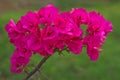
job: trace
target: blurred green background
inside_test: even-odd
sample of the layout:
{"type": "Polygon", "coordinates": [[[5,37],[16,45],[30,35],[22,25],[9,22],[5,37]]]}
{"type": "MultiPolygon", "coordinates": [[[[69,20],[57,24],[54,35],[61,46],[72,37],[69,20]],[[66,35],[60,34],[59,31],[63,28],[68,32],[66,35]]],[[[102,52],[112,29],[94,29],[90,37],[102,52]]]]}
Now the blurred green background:
{"type": "MultiPolygon", "coordinates": [[[[95,10],[96,11],[101,13],[106,19],[111,21],[113,24],[114,25],[113,32],[109,34],[105,45],[103,45],[103,50],[100,54],[98,61],[90,61],[87,55],[86,56],[86,51],[84,47],[82,54],[79,55],[67,54],[60,56],[56,54],[50,57],[48,61],[43,65],[41,73],[37,73],[31,80],[120,80],[120,25],[120,0],[0,0],[0,80],[23,80],[26,75],[25,73],[19,74],[14,74],[9,71],[10,65],[9,59],[15,47],[11,44],[9,43],[9,39],[5,30],[4,29],[5,24],[9,22],[10,18],[14,19],[16,21],[29,10],[35,11],[33,10],[40,10],[38,9],[42,6],[48,5],[46,4],[50,3],[54,4],[57,7],[61,9],[62,11],[69,10],[74,7],[82,7],[87,9],[87,11],[95,10]]],[[[37,64],[41,59],[42,58],[40,55],[36,55],[31,58],[31,64],[32,66],[37,64]]],[[[32,67],[28,67],[27,70],[30,71],[34,68],[32,67]]]]}

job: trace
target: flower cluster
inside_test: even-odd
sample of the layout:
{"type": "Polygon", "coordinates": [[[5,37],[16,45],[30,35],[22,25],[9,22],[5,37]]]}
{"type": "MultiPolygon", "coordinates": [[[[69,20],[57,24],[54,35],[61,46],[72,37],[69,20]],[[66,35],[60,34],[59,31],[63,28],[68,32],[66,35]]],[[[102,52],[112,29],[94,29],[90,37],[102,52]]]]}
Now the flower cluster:
{"type": "Polygon", "coordinates": [[[82,47],[85,46],[87,47],[87,53],[91,60],[97,60],[99,55],[99,51],[101,50],[101,45],[105,43],[104,42],[108,33],[112,31],[112,23],[104,19],[100,14],[93,11],[89,12],[82,8],[74,8],[70,11],[68,11],[60,13],[60,10],[54,7],[54,6],[50,4],[45,7],[39,9],[41,10],[32,12],[30,11],[26,14],[20,18],[20,20],[16,23],[11,19],[9,23],[5,26],[6,31],[7,31],[10,38],[10,42],[16,46],[16,49],[12,55],[10,60],[11,62],[11,71],[15,73],[19,73],[23,71],[25,67],[29,62],[32,55],[33,54],[39,54],[43,56],[46,56],[51,55],[55,53],[55,51],[61,51],[65,49],[68,49],[71,53],[76,54],[80,54],[82,50],[82,47]],[[84,33],[81,27],[83,24],[88,26],[85,32],[86,33],[87,33],[84,37],[83,34],[84,33]]]}

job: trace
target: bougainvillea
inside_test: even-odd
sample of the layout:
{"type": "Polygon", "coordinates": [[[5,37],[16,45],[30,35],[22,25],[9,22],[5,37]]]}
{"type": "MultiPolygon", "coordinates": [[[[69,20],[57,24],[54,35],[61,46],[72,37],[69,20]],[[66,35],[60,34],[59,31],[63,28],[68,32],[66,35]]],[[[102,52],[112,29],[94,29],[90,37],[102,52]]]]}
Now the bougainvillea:
{"type": "Polygon", "coordinates": [[[10,41],[16,48],[16,49],[13,53],[10,60],[11,62],[11,71],[15,73],[21,73],[29,62],[32,55],[33,54],[39,54],[43,56],[53,55],[56,51],[61,51],[66,49],[70,51],[71,53],[76,54],[80,54],[82,51],[82,47],[86,47],[87,49],[87,54],[90,58],[92,60],[97,60],[99,56],[99,52],[101,51],[101,48],[104,43],[108,33],[112,31],[112,23],[109,21],[105,20],[103,16],[99,13],[93,12],[95,11],[87,12],[85,9],[81,8],[72,8],[72,10],[70,11],[62,12],[61,13],[59,9],[54,7],[54,6],[50,4],[45,7],[41,8],[40,9],[39,11],[29,12],[20,18],[20,20],[16,23],[11,19],[9,23],[5,26],[5,28],[8,33],[9,39],[10,37],[10,41]],[[86,31],[84,32],[81,27],[82,24],[87,25],[86,31]],[[85,33],[87,34],[83,36],[83,33],[85,33]]]}

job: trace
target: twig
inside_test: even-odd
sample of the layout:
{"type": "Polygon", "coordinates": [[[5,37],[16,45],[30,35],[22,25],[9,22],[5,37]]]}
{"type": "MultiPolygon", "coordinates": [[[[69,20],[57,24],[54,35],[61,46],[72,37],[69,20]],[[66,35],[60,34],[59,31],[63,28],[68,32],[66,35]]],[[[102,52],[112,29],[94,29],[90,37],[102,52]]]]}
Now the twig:
{"type": "Polygon", "coordinates": [[[45,64],[45,61],[52,55],[47,55],[49,56],[44,57],[34,69],[34,70],[29,73],[31,74],[28,74],[26,78],[23,80],[27,80],[40,69],[43,64],[44,62],[45,64]]]}

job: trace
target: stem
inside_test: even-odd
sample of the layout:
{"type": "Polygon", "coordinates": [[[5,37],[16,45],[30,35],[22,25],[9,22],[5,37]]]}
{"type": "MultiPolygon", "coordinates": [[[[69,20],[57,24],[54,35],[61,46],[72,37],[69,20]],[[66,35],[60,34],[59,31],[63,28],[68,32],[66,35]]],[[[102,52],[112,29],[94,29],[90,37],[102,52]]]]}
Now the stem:
{"type": "Polygon", "coordinates": [[[31,74],[28,74],[26,78],[23,80],[28,80],[31,76],[37,72],[45,62],[51,55],[47,55],[49,56],[44,57],[34,69],[34,70],[29,73],[31,74]]]}

